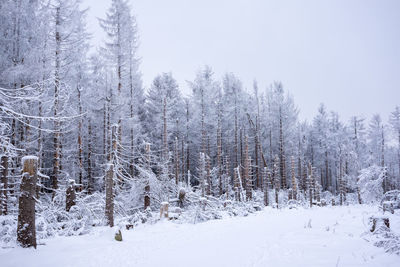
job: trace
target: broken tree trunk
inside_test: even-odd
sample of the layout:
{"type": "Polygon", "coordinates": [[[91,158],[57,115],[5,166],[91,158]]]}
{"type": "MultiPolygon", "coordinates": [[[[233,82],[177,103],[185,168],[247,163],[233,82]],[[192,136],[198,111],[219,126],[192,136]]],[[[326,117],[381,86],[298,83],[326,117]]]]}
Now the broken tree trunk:
{"type": "Polygon", "coordinates": [[[22,181],[20,186],[19,209],[17,232],[17,240],[19,244],[23,247],[32,247],[36,248],[36,240],[35,217],[35,198],[37,178],[38,158],[35,156],[27,156],[22,159],[23,168],[22,181]]]}
{"type": "Polygon", "coordinates": [[[66,192],[66,211],[69,212],[72,206],[76,205],[76,200],[75,185],[75,181],[73,180],[69,180],[69,184],[67,189],[66,192]]]}

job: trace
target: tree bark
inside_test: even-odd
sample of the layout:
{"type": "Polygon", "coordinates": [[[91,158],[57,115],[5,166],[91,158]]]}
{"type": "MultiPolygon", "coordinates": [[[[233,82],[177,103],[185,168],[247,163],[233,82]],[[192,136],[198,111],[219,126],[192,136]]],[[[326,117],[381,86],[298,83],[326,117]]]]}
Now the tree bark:
{"type": "MultiPolygon", "coordinates": [[[[147,178],[145,182],[144,193],[144,209],[148,209],[146,208],[150,206],[150,185],[149,178],[147,178]]],[[[146,154],[147,168],[150,172],[151,169],[150,162],[150,144],[148,143],[146,143],[145,148],[146,154]]]]}
{"type": "Polygon", "coordinates": [[[76,197],[75,188],[75,184],[73,180],[71,180],[69,185],[66,191],[66,211],[69,212],[72,206],[76,205],[76,197]]]}
{"type": "Polygon", "coordinates": [[[17,240],[19,244],[23,247],[32,247],[36,248],[36,240],[35,217],[35,198],[37,178],[38,158],[34,156],[26,157],[22,158],[23,164],[23,170],[22,181],[20,187],[19,208],[18,222],[17,231],[17,240]]]}
{"type": "Polygon", "coordinates": [[[107,224],[111,227],[115,226],[114,225],[114,216],[113,218],[114,210],[114,195],[113,188],[114,180],[113,182],[114,174],[114,165],[112,164],[108,164],[106,172],[105,186],[106,196],[106,201],[105,214],[107,222],[107,224]]]}
{"type": "Polygon", "coordinates": [[[61,61],[60,57],[61,49],[61,36],[59,28],[61,22],[60,7],[56,7],[56,22],[55,26],[56,30],[55,37],[56,46],[55,53],[55,64],[54,85],[55,83],[54,90],[54,116],[55,120],[54,122],[53,145],[54,149],[53,168],[52,186],[53,190],[52,197],[53,199],[58,188],[58,178],[60,167],[60,123],[57,119],[58,115],[59,95],[60,87],[60,75],[61,61]]]}
{"type": "Polygon", "coordinates": [[[94,189],[94,184],[92,170],[92,129],[91,122],[89,119],[88,124],[88,154],[87,158],[88,172],[88,182],[87,186],[88,194],[92,194],[94,189]]]}
{"type": "Polygon", "coordinates": [[[0,197],[0,215],[7,215],[8,211],[8,157],[6,156],[2,156],[1,159],[1,183],[2,185],[0,197]]]}

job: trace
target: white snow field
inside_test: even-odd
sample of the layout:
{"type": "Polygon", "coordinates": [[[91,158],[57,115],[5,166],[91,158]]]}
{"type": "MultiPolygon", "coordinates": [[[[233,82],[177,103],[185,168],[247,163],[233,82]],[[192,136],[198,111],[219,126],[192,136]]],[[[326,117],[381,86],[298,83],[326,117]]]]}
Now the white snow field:
{"type": "MultiPolygon", "coordinates": [[[[196,224],[178,224],[168,221],[161,221],[153,225],[142,225],[132,230],[122,230],[123,242],[114,241],[114,229],[104,227],[98,228],[92,234],[80,236],[52,238],[44,241],[45,245],[38,246],[37,250],[20,248],[0,249],[0,267],[17,266],[54,266],[58,267],[71,266],[99,267],[104,266],[136,266],[140,267],[151,266],[200,266],[204,267],[215,266],[325,266],[400,266],[400,256],[386,253],[380,248],[365,240],[363,233],[368,230],[368,216],[378,213],[378,207],[360,206],[330,207],[306,209],[285,209],[279,210],[268,208],[260,212],[244,217],[229,218],[196,224]]],[[[400,215],[390,215],[392,231],[400,233],[400,215]]]]}

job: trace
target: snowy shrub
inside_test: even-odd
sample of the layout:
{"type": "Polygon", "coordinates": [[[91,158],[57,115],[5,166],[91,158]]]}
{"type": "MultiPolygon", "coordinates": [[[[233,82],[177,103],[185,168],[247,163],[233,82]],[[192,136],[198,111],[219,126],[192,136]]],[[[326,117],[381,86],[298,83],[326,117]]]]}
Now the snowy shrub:
{"type": "Polygon", "coordinates": [[[369,225],[369,229],[365,232],[364,232],[363,236],[365,236],[367,240],[373,242],[374,246],[381,247],[388,253],[392,253],[400,255],[400,235],[394,232],[384,224],[384,220],[377,215],[374,227],[372,228],[372,219],[369,225]],[[370,231],[371,227],[373,232],[370,231]]]}
{"type": "Polygon", "coordinates": [[[382,185],[384,177],[384,168],[374,165],[370,166],[370,167],[360,170],[358,185],[360,190],[361,197],[364,203],[370,203],[379,201],[383,194],[383,187],[382,185]]]}
{"type": "Polygon", "coordinates": [[[71,207],[69,213],[65,209],[65,198],[60,190],[56,195],[53,201],[50,198],[50,196],[43,196],[41,200],[37,203],[37,208],[36,223],[38,239],[43,239],[56,235],[64,235],[68,236],[73,235],[80,235],[88,233],[93,226],[104,224],[104,195],[100,193],[96,193],[91,195],[87,195],[82,193],[78,194],[76,205],[71,207]]]}
{"type": "Polygon", "coordinates": [[[8,215],[2,215],[4,216],[0,216],[0,247],[5,247],[14,246],[15,244],[16,239],[17,221],[15,217],[16,216],[8,215]]]}

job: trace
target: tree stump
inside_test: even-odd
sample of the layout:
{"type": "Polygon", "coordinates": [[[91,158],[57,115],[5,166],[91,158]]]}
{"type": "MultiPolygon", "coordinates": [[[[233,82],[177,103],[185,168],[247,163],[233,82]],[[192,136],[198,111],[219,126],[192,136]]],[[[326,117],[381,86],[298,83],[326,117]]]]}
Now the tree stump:
{"type": "Polygon", "coordinates": [[[19,244],[23,247],[32,247],[36,248],[36,240],[35,217],[35,198],[37,178],[38,158],[34,156],[27,156],[22,159],[23,168],[22,181],[20,186],[19,209],[17,232],[17,240],[19,244]]]}
{"type": "Polygon", "coordinates": [[[121,230],[118,230],[115,234],[115,240],[118,241],[122,241],[122,235],[121,230]]]}
{"type": "Polygon", "coordinates": [[[169,217],[168,212],[169,203],[167,202],[163,202],[161,203],[160,214],[160,220],[163,217],[167,218],[169,217]]]}

